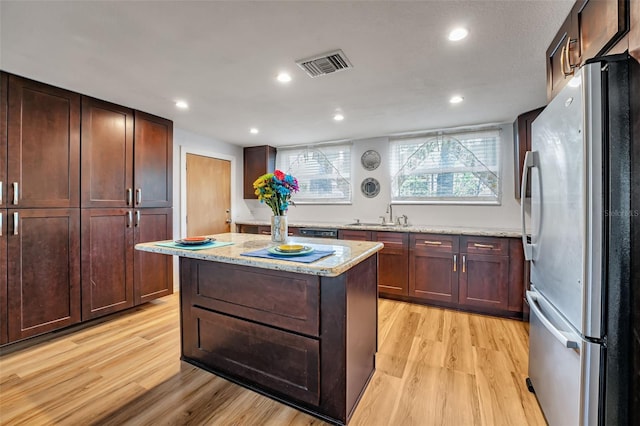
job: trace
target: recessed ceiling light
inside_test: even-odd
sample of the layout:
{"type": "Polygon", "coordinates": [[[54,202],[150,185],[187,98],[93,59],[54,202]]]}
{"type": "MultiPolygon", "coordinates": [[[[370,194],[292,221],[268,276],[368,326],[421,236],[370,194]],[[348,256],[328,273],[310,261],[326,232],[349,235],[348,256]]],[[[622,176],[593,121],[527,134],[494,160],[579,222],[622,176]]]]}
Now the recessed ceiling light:
{"type": "Polygon", "coordinates": [[[456,95],[450,98],[449,102],[453,104],[461,103],[462,102],[464,98],[462,96],[456,95]]]}
{"type": "Polygon", "coordinates": [[[180,109],[188,109],[189,107],[188,103],[187,102],[182,100],[179,100],[175,102],[176,107],[180,109]]]}
{"type": "Polygon", "coordinates": [[[259,132],[260,131],[256,128],[251,128],[250,131],[251,134],[258,134],[259,132]]]}
{"type": "Polygon", "coordinates": [[[451,41],[458,41],[463,39],[467,37],[468,33],[468,30],[460,27],[461,28],[456,28],[452,30],[449,34],[448,39],[451,41]]]}
{"type": "Polygon", "coordinates": [[[333,117],[334,120],[336,121],[340,121],[344,120],[344,116],[341,114],[340,113],[336,113],[333,117]]]}
{"type": "Polygon", "coordinates": [[[287,73],[286,72],[282,72],[278,74],[277,79],[279,82],[284,83],[290,82],[292,80],[291,76],[287,73]]]}

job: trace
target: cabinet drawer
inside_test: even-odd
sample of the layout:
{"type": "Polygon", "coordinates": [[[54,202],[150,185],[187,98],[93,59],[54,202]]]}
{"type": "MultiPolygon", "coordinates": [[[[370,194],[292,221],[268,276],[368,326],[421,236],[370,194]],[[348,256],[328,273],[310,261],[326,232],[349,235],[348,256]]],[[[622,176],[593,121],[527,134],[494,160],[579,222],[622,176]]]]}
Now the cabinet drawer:
{"type": "Polygon", "coordinates": [[[419,251],[430,251],[447,252],[449,253],[458,251],[459,244],[459,240],[457,236],[449,235],[425,234],[411,234],[410,239],[410,248],[419,251]]]}
{"type": "Polygon", "coordinates": [[[186,357],[199,361],[221,372],[256,383],[298,400],[315,405],[319,403],[320,386],[319,341],[277,329],[191,306],[187,321],[183,326],[184,352],[186,357]]]}
{"type": "Polygon", "coordinates": [[[509,254],[509,242],[507,238],[478,237],[474,236],[463,236],[461,239],[461,244],[460,251],[463,253],[487,255],[508,256],[509,254]]]}
{"type": "Polygon", "coordinates": [[[319,278],[315,276],[268,270],[203,261],[193,261],[191,282],[198,284],[190,286],[193,304],[209,309],[313,336],[319,336],[319,278]]]}
{"type": "Polygon", "coordinates": [[[338,238],[340,239],[358,241],[371,241],[371,237],[372,231],[348,230],[338,230],[338,238]]]}
{"type": "Polygon", "coordinates": [[[406,255],[406,251],[408,247],[409,234],[405,233],[385,232],[373,232],[372,240],[375,241],[384,243],[384,248],[382,249],[381,254],[393,254],[406,255]]]}

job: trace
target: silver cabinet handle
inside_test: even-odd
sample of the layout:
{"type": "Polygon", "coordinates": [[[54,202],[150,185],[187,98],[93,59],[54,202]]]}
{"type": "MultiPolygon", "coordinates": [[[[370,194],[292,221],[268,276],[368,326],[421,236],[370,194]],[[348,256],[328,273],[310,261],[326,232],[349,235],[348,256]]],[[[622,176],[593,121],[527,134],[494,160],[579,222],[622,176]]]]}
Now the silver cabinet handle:
{"type": "Polygon", "coordinates": [[[455,253],[453,256],[453,272],[456,272],[457,270],[457,256],[455,253]]]}
{"type": "Polygon", "coordinates": [[[493,249],[494,247],[494,246],[489,244],[485,244],[473,243],[474,247],[478,248],[482,248],[493,249]]]}
{"type": "Polygon", "coordinates": [[[131,227],[132,221],[132,211],[128,211],[127,214],[127,223],[126,227],[128,228],[131,227]]]}
{"type": "Polygon", "coordinates": [[[19,214],[18,212],[14,212],[13,214],[14,224],[13,235],[17,235],[20,233],[18,232],[19,226],[19,214]]]}
{"type": "Polygon", "coordinates": [[[14,182],[12,183],[13,189],[13,205],[18,205],[19,195],[19,189],[18,182],[14,182]]]}
{"type": "Polygon", "coordinates": [[[465,273],[466,271],[466,255],[463,255],[462,258],[462,272],[465,273]]]}
{"type": "Polygon", "coordinates": [[[140,223],[141,217],[140,211],[138,209],[136,212],[136,221],[135,226],[138,227],[140,223]]]}
{"type": "Polygon", "coordinates": [[[4,235],[3,234],[3,215],[0,211],[0,236],[4,235]]]}
{"type": "Polygon", "coordinates": [[[136,205],[140,205],[142,201],[141,188],[137,188],[136,191],[136,205]]]}
{"type": "Polygon", "coordinates": [[[574,349],[579,347],[578,342],[570,339],[563,332],[558,329],[546,318],[541,310],[538,305],[539,300],[538,295],[531,291],[526,291],[526,298],[529,303],[530,308],[543,325],[556,339],[562,343],[565,347],[574,349]]]}
{"type": "Polygon", "coordinates": [[[440,241],[431,241],[425,240],[427,241],[423,241],[423,244],[428,245],[442,245],[442,242],[440,241]]]}
{"type": "Polygon", "coordinates": [[[126,193],[126,204],[129,206],[131,206],[133,201],[132,196],[133,193],[132,188],[127,188],[126,193]]]}
{"type": "Polygon", "coordinates": [[[4,182],[0,181],[0,205],[3,204],[3,183],[4,182]]]}

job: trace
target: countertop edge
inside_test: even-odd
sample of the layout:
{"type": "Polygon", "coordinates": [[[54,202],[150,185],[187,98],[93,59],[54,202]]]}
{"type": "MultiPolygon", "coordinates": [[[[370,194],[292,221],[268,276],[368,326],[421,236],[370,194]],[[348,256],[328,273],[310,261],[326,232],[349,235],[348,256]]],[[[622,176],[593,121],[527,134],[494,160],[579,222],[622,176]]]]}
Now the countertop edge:
{"type": "MultiPolygon", "coordinates": [[[[486,236],[491,237],[518,238],[522,238],[522,231],[513,229],[460,227],[456,227],[420,225],[399,226],[351,225],[337,224],[333,223],[289,222],[288,227],[305,228],[328,228],[342,230],[382,231],[387,232],[414,233],[424,233],[454,235],[486,236]]],[[[270,226],[270,223],[263,221],[240,220],[233,223],[239,225],[270,226]]]]}

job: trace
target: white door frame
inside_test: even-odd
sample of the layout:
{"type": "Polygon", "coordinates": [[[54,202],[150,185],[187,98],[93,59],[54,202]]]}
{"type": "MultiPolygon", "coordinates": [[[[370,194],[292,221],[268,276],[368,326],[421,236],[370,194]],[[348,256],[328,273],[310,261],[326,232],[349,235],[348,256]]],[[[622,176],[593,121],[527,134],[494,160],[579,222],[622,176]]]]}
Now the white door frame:
{"type": "Polygon", "coordinates": [[[231,171],[230,181],[231,185],[230,192],[230,196],[231,208],[230,217],[233,223],[234,207],[234,196],[236,189],[236,158],[230,155],[222,154],[213,151],[181,145],[180,148],[180,234],[180,238],[186,238],[187,225],[186,221],[187,213],[186,168],[186,160],[187,154],[193,154],[223,160],[230,161],[231,171]]]}

